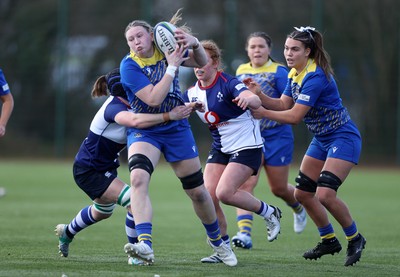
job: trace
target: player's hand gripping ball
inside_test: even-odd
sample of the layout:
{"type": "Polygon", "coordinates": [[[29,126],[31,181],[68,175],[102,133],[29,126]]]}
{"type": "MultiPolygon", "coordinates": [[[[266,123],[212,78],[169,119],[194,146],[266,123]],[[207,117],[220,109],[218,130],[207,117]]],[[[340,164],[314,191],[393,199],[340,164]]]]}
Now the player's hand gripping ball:
{"type": "Polygon", "coordinates": [[[174,36],[175,34],[176,26],[168,22],[163,21],[156,24],[153,30],[154,34],[154,42],[157,48],[163,53],[170,53],[174,51],[176,47],[177,42],[174,36]]]}

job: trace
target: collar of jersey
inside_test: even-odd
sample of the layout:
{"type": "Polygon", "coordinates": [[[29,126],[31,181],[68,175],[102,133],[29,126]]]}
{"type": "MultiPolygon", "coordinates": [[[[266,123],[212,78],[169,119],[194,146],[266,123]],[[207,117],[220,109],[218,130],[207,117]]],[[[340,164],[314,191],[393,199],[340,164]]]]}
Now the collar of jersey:
{"type": "Polygon", "coordinates": [[[316,63],[315,63],[314,59],[308,59],[308,61],[306,67],[300,72],[301,73],[297,75],[296,76],[297,72],[295,68],[293,68],[290,70],[288,77],[294,80],[292,81],[295,83],[301,84],[305,76],[310,72],[315,72],[317,67],[316,63]]]}
{"type": "Polygon", "coordinates": [[[247,74],[256,74],[268,72],[272,72],[276,71],[276,66],[277,68],[278,64],[273,62],[270,58],[265,64],[261,66],[256,68],[252,67],[251,62],[249,62],[238,67],[236,74],[236,75],[247,74]]]}
{"type": "Polygon", "coordinates": [[[221,76],[222,72],[220,71],[218,71],[215,77],[215,78],[212,83],[208,86],[204,87],[202,86],[200,81],[198,81],[198,85],[200,89],[205,90],[210,88],[214,86],[216,83],[219,77],[221,76]]]}
{"type": "Polygon", "coordinates": [[[131,59],[135,61],[140,67],[155,65],[158,62],[164,58],[163,54],[155,47],[154,48],[154,53],[152,57],[148,58],[140,58],[140,57],[136,55],[136,53],[131,50],[129,55],[131,59]]]}

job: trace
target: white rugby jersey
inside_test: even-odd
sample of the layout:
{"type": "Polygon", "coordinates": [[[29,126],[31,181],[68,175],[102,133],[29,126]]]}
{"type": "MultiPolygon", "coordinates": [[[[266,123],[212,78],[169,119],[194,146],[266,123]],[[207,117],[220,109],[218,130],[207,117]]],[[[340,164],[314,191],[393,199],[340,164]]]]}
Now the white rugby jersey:
{"type": "Polygon", "coordinates": [[[114,119],[119,112],[129,110],[129,108],[116,97],[110,96],[98,111],[92,121],[88,135],[82,143],[78,153],[75,158],[75,160],[78,164],[101,171],[110,170],[119,166],[119,160],[118,162],[119,153],[126,145],[126,141],[127,137],[126,132],[126,128],[116,123],[114,119]]]}
{"type": "Polygon", "coordinates": [[[242,91],[247,90],[247,87],[235,77],[219,71],[214,81],[209,87],[202,87],[199,81],[185,92],[184,97],[185,101],[189,102],[202,101],[205,105],[205,112],[196,112],[202,121],[208,124],[209,129],[213,138],[213,142],[212,147],[226,154],[231,154],[246,149],[261,148],[263,144],[260,132],[259,120],[253,118],[249,110],[243,110],[231,101],[238,96],[242,91]]]}

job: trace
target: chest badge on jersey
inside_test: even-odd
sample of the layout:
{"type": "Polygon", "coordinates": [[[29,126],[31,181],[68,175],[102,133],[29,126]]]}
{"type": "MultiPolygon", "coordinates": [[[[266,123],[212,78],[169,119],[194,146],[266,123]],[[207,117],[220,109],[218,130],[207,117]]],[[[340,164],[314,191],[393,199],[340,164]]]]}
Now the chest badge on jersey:
{"type": "Polygon", "coordinates": [[[223,102],[223,94],[220,92],[217,93],[218,102],[223,102]]]}

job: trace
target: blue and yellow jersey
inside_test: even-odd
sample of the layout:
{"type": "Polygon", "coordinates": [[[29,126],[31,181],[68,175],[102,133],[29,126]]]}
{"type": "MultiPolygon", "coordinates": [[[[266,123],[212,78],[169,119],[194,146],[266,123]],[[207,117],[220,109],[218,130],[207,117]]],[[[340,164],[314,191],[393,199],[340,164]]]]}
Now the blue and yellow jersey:
{"type": "MultiPolygon", "coordinates": [[[[180,89],[178,79],[176,76],[171,85],[170,91],[161,105],[155,108],[149,106],[134,95],[140,90],[150,84],[155,85],[161,80],[164,75],[168,65],[166,59],[159,50],[156,48],[153,56],[149,58],[140,58],[133,52],[127,55],[121,62],[120,67],[121,81],[127,94],[130,105],[135,113],[159,113],[168,112],[178,105],[183,105],[184,103],[180,89]]],[[[176,121],[170,121],[170,122],[157,125],[148,129],[160,129],[160,126],[164,126],[168,125],[168,128],[175,124],[179,123],[176,121]]]]}
{"type": "MultiPolygon", "coordinates": [[[[237,78],[242,81],[246,78],[252,77],[261,87],[263,93],[270,97],[279,98],[283,92],[287,84],[288,70],[282,65],[271,60],[267,60],[269,61],[261,67],[257,68],[253,68],[250,63],[243,64],[239,66],[236,73],[237,78]]],[[[273,128],[281,124],[277,122],[264,118],[260,121],[261,131],[263,132],[273,128]]]]}
{"type": "Polygon", "coordinates": [[[10,93],[10,89],[8,84],[3,73],[1,69],[0,70],[0,96],[5,95],[10,93]]]}
{"type": "Polygon", "coordinates": [[[322,135],[331,133],[341,126],[350,121],[350,116],[347,110],[342,103],[336,82],[332,75],[327,78],[321,67],[317,66],[313,59],[309,59],[307,66],[298,76],[294,68],[290,71],[288,76],[289,78],[284,94],[293,98],[294,101],[299,104],[310,106],[311,108],[305,116],[303,120],[310,131],[316,135],[322,135]]]}

